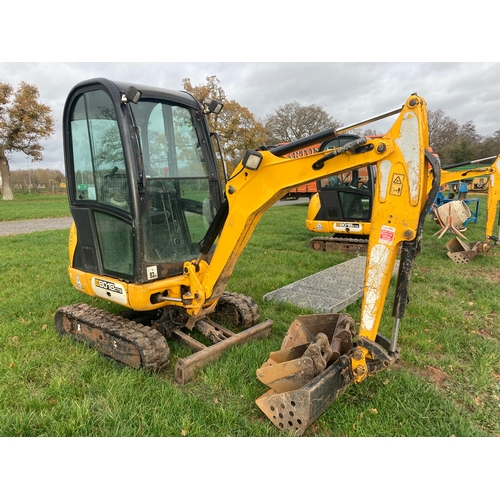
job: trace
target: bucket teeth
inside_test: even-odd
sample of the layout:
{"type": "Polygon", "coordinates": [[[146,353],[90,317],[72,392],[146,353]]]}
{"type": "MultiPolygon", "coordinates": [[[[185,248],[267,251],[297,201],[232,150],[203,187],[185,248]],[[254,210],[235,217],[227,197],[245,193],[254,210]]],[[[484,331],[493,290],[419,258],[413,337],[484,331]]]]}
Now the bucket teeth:
{"type": "Polygon", "coordinates": [[[307,343],[299,346],[294,347],[274,352],[271,352],[269,359],[256,373],[257,377],[261,382],[277,392],[281,393],[297,389],[301,387],[314,378],[316,374],[313,360],[309,357],[303,357],[307,347],[307,343]]]}

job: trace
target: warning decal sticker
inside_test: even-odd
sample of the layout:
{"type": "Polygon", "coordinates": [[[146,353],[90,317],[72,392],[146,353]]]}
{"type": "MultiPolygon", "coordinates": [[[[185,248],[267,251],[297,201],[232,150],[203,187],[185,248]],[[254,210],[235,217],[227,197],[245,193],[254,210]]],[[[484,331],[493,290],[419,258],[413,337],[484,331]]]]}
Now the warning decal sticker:
{"type": "Polygon", "coordinates": [[[78,274],[76,274],[76,287],[77,287],[83,290],[84,288],[81,282],[80,278],[78,274]]]}
{"type": "Polygon", "coordinates": [[[383,243],[390,244],[393,242],[395,232],[395,228],[387,226],[382,226],[380,233],[379,240],[379,242],[383,243]]]}
{"type": "Polygon", "coordinates": [[[391,182],[390,193],[392,195],[400,196],[402,192],[402,188],[405,177],[405,175],[401,174],[393,174],[391,182]]]}
{"type": "Polygon", "coordinates": [[[147,269],[147,276],[149,280],[158,278],[158,275],[157,266],[148,266],[147,269]]]}

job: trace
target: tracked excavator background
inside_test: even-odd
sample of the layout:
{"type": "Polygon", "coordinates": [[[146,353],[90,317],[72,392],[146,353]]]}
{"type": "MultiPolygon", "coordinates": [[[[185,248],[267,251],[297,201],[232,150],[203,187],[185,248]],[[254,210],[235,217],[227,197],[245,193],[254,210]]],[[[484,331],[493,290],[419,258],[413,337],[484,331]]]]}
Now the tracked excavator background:
{"type": "Polygon", "coordinates": [[[483,240],[473,242],[469,242],[467,236],[459,231],[458,229],[470,214],[470,210],[464,200],[451,201],[447,199],[440,200],[436,199],[433,207],[431,216],[441,225],[441,229],[435,233],[442,237],[446,232],[454,233],[456,236],[446,243],[448,257],[456,263],[467,264],[479,253],[487,253],[493,245],[499,245],[500,231],[496,237],[493,233],[495,219],[500,226],[500,216],[498,216],[500,199],[500,156],[462,162],[442,167],[441,174],[441,186],[450,185],[460,180],[471,179],[486,179],[487,193],[485,236],[483,240]],[[476,164],[482,164],[494,160],[491,166],[483,166],[473,167],[476,164]],[[463,218],[454,222],[455,213],[463,218]],[[469,164],[472,168],[456,170],[469,164]]]}
{"type": "MultiPolygon", "coordinates": [[[[365,253],[368,245],[368,237],[370,233],[372,202],[376,181],[376,170],[373,165],[317,181],[317,193],[311,197],[306,218],[306,227],[309,231],[322,234],[311,239],[309,243],[310,248],[317,251],[340,251],[346,253],[365,253]]],[[[477,160],[467,161],[441,167],[442,185],[450,185],[460,180],[481,179],[481,185],[487,186],[488,203],[487,210],[486,236],[484,242],[476,242],[471,245],[463,243],[458,237],[447,244],[448,254],[455,262],[468,263],[476,253],[488,251],[490,245],[498,240],[492,233],[493,226],[497,211],[500,194],[494,184],[499,182],[497,162],[489,167],[482,166],[465,170],[458,168],[494,160],[494,156],[477,160]]],[[[359,137],[345,134],[331,141],[325,141],[318,150],[337,148],[359,137]]],[[[432,153],[439,165],[439,155],[432,153]]]]}
{"type": "Polygon", "coordinates": [[[286,357],[293,364],[298,352],[302,361],[315,366],[302,377],[292,365],[286,376],[300,380],[292,386],[274,383],[280,378],[272,361],[262,381],[273,386],[257,403],[277,427],[300,435],[349,384],[361,382],[372,372],[387,368],[398,359],[397,336],[407,303],[412,264],[419,252],[424,218],[439,187],[439,169],[428,149],[427,113],[425,99],[413,94],[401,107],[340,129],[331,129],[269,151],[264,148],[248,152],[222,188],[212,134],[207,126],[206,113],[220,109],[219,103],[202,104],[187,93],[111,81],[99,78],[77,84],[68,95],[63,116],[64,149],[70,207],[74,221],[69,238],[69,278],[76,290],[124,306],[121,316],[82,303],[58,308],[54,320],[58,332],[94,346],[106,356],[130,366],[155,371],[163,370],[169,361],[168,341],[179,338],[196,352],[176,361],[175,379],[182,384],[190,380],[194,372],[235,344],[269,335],[273,321],[261,321],[257,305],[251,298],[225,290],[231,273],[263,213],[292,188],[316,180],[376,165],[378,190],[373,200],[371,230],[366,259],[365,286],[358,333],[348,315],[341,318],[322,315],[303,320],[288,332],[281,346],[294,352],[286,357]],[[309,145],[337,138],[341,133],[389,116],[396,116],[394,124],[385,136],[372,139],[360,138],[334,150],[291,159],[284,156],[309,145]],[[398,252],[401,260],[393,309],[394,327],[390,341],[377,332],[398,252]],[[281,409],[287,407],[284,418],[281,409]]]}
{"type": "MultiPolygon", "coordinates": [[[[370,225],[372,209],[372,200],[375,188],[376,165],[367,165],[351,171],[334,175],[316,182],[316,191],[309,202],[306,226],[309,231],[320,233],[328,233],[328,235],[312,238],[309,245],[312,249],[320,251],[331,251],[338,250],[348,253],[366,252],[370,230],[370,225]]],[[[343,134],[332,140],[323,142],[319,147],[319,151],[336,149],[361,138],[357,135],[343,134]]]]}

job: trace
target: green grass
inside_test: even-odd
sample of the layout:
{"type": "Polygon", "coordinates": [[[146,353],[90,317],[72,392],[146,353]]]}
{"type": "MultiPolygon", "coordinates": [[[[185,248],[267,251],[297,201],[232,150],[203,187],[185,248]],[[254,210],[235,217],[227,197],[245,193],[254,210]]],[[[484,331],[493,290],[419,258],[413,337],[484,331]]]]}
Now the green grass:
{"type": "MultiPolygon", "coordinates": [[[[186,347],[171,342],[171,365],[164,374],[153,375],[117,365],[86,346],[60,337],[53,327],[53,314],[59,306],[81,301],[114,311],[119,307],[81,294],[71,286],[67,274],[67,229],[1,237],[0,284],[0,380],[0,436],[184,436],[197,437],[282,436],[254,403],[266,390],[254,374],[273,350],[279,349],[286,330],[297,315],[312,312],[261,300],[265,293],[351,258],[340,253],[315,253],[306,246],[312,235],[305,229],[306,205],[272,207],[263,217],[235,269],[227,288],[253,297],[260,305],[261,317],[274,320],[272,336],[233,349],[203,369],[186,386],[175,383],[172,371],[177,358],[190,354],[186,347]]],[[[377,436],[500,436],[500,331],[499,320],[500,274],[499,269],[500,247],[495,247],[487,254],[479,255],[468,265],[455,264],[447,257],[445,243],[453,236],[433,237],[439,226],[428,219],[425,228],[423,252],[416,260],[410,291],[410,301],[400,329],[401,363],[350,388],[321,415],[306,432],[306,436],[372,437],[377,436]]],[[[478,224],[469,224],[466,234],[471,242],[484,238],[484,203],[478,224]]],[[[390,337],[393,282],[379,332],[390,337]]],[[[29,199],[18,205],[25,214],[46,201],[29,199]]],[[[358,321],[360,302],[346,309],[358,321]]],[[[60,215],[58,201],[54,200],[52,215],[60,215]]],[[[1,214],[9,202],[0,204],[1,214]]]]}
{"type": "Polygon", "coordinates": [[[31,194],[20,194],[16,193],[14,200],[9,201],[5,201],[0,198],[0,222],[20,220],[60,217],[64,217],[71,216],[66,195],[42,194],[35,193],[31,194]]]}

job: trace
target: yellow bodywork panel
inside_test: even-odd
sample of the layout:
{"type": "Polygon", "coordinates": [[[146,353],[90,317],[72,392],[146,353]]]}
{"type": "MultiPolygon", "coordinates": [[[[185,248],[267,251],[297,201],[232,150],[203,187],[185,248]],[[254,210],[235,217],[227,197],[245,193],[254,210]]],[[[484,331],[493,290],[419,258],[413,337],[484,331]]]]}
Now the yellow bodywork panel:
{"type": "MultiPolygon", "coordinates": [[[[490,173],[490,177],[488,191],[487,211],[486,230],[486,236],[493,236],[493,229],[498,209],[500,198],[500,154],[496,159],[492,166],[492,172],[490,173]]],[[[500,232],[495,236],[500,238],[500,232]]]]}
{"type": "Polygon", "coordinates": [[[316,220],[317,215],[321,208],[320,196],[316,192],[311,198],[308,207],[306,223],[307,230],[320,233],[334,233],[347,234],[353,236],[368,236],[370,232],[371,221],[357,221],[349,222],[329,220],[316,220]]]}

